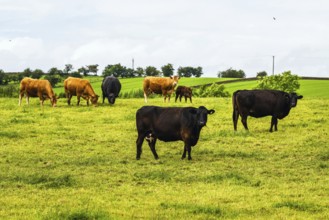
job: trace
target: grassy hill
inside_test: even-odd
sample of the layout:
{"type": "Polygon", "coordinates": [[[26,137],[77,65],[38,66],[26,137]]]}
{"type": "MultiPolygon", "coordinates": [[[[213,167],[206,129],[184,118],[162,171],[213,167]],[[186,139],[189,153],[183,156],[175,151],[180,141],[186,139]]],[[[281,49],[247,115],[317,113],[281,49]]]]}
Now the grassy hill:
{"type": "MultiPolygon", "coordinates": [[[[329,98],[329,93],[327,88],[329,88],[329,80],[301,79],[300,82],[301,85],[299,90],[297,92],[301,94],[305,97],[310,97],[329,98]]],[[[211,83],[220,82],[230,81],[233,79],[227,78],[183,78],[179,80],[179,85],[191,86],[195,86],[207,84],[211,83]]],[[[231,94],[235,91],[241,89],[251,89],[255,88],[257,84],[257,80],[249,80],[245,81],[235,82],[226,83],[224,84],[227,91],[231,94]]],[[[121,93],[142,89],[142,84],[143,78],[129,78],[127,79],[120,79],[122,86],[121,93]]],[[[88,77],[95,91],[98,95],[102,95],[101,89],[102,77],[88,77]]],[[[60,83],[59,86],[54,89],[57,94],[65,92],[64,91],[63,87],[60,83]]]]}

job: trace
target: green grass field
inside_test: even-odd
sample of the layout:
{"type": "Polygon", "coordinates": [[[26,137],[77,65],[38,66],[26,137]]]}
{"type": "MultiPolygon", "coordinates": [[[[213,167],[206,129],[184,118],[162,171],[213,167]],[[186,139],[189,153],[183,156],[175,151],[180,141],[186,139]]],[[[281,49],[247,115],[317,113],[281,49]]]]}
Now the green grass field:
{"type": "MultiPolygon", "coordinates": [[[[297,92],[303,95],[307,98],[311,98],[315,97],[322,98],[329,98],[329,93],[327,88],[329,88],[329,80],[300,80],[300,84],[301,84],[300,88],[297,92]]],[[[217,82],[232,80],[229,78],[183,78],[179,80],[179,85],[191,86],[195,86],[217,82]]],[[[142,89],[142,84],[143,78],[126,78],[124,79],[120,79],[122,86],[121,93],[123,93],[137,90],[142,89]]],[[[231,95],[235,91],[239,89],[251,89],[255,88],[257,84],[256,80],[250,81],[229,83],[225,84],[225,88],[231,95]]],[[[96,93],[101,96],[102,95],[101,88],[102,81],[102,77],[88,77],[96,93]]],[[[54,89],[55,93],[59,94],[64,92],[63,84],[58,84],[58,86],[54,89]]]]}
{"type": "MultiPolygon", "coordinates": [[[[42,109],[37,98],[31,99],[29,107],[24,103],[18,108],[18,98],[0,98],[0,141],[0,219],[329,219],[329,155],[328,136],[329,126],[328,116],[329,101],[327,91],[320,91],[312,85],[301,89],[304,97],[285,119],[279,121],[277,132],[269,133],[270,117],[248,120],[250,131],[245,131],[239,121],[237,133],[233,131],[232,118],[232,106],[230,98],[194,98],[193,103],[164,103],[161,97],[149,100],[149,105],[168,106],[203,106],[217,110],[214,114],[209,116],[207,126],[203,128],[199,142],[192,150],[193,161],[180,160],[183,149],[183,142],[157,142],[157,149],[160,159],[155,161],[148,146],[144,142],[141,160],[137,161],[135,143],[137,136],[135,125],[135,111],[145,104],[143,99],[118,99],[113,107],[107,104],[88,108],[83,100],[81,106],[67,106],[64,98],[60,99],[56,108],[51,108],[48,100],[42,109]],[[317,99],[313,94],[320,94],[317,99]]],[[[234,89],[227,84],[227,89],[234,89]]]]}

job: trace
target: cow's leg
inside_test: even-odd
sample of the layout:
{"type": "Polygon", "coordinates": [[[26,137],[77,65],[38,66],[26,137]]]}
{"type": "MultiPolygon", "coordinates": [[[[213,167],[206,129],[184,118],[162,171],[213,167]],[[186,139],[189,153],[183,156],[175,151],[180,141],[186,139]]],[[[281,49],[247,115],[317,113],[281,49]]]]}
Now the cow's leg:
{"type": "Polygon", "coordinates": [[[68,93],[67,96],[67,102],[69,106],[71,103],[71,101],[72,95],[68,93]]]}
{"type": "Polygon", "coordinates": [[[45,100],[41,94],[41,98],[39,95],[40,102],[40,106],[43,107],[44,100],[45,100]]]}
{"type": "Polygon", "coordinates": [[[177,93],[175,97],[175,103],[177,100],[179,95],[177,93]]]}
{"type": "Polygon", "coordinates": [[[102,104],[104,104],[105,96],[103,92],[102,97],[102,104]]]}
{"type": "Polygon", "coordinates": [[[190,101],[191,104],[192,102],[192,97],[189,97],[190,101]]]}
{"type": "Polygon", "coordinates": [[[180,101],[181,102],[182,97],[181,93],[179,99],[180,101]]]}
{"type": "Polygon", "coordinates": [[[247,124],[247,117],[249,116],[245,115],[240,116],[243,118],[241,120],[243,125],[246,130],[249,130],[247,124]]]}
{"type": "Polygon", "coordinates": [[[22,93],[20,91],[19,98],[19,106],[21,106],[22,97],[22,93]]]}
{"type": "Polygon", "coordinates": [[[187,101],[187,96],[184,96],[185,100],[185,104],[187,101]]]}
{"type": "Polygon", "coordinates": [[[150,148],[153,154],[155,159],[158,159],[159,158],[156,152],[155,146],[157,138],[156,140],[156,138],[151,135],[153,134],[149,134],[146,138],[146,139],[148,142],[150,148]]]}
{"type": "Polygon", "coordinates": [[[184,149],[182,157],[182,159],[185,159],[186,157],[186,151],[188,154],[188,160],[191,160],[192,159],[191,154],[191,146],[189,144],[185,143],[184,145],[184,149]]]}
{"type": "Polygon", "coordinates": [[[139,134],[138,133],[138,137],[136,141],[136,148],[137,150],[136,159],[139,160],[142,152],[142,145],[144,140],[144,136],[139,134]]]}
{"type": "Polygon", "coordinates": [[[232,120],[233,118],[234,129],[236,132],[237,128],[237,124],[239,116],[239,114],[237,110],[235,109],[233,109],[232,120]]]}
{"type": "Polygon", "coordinates": [[[77,95],[77,104],[79,107],[80,99],[80,95],[77,95]]]}
{"type": "Polygon", "coordinates": [[[276,132],[277,130],[277,125],[278,121],[277,117],[273,116],[272,117],[271,122],[271,126],[269,131],[272,132],[273,130],[273,125],[275,129],[276,132]]]}
{"type": "Polygon", "coordinates": [[[29,97],[26,93],[26,102],[28,106],[29,104],[29,97]]]}
{"type": "Polygon", "coordinates": [[[145,91],[144,93],[144,100],[146,104],[147,102],[147,95],[145,91]]]}

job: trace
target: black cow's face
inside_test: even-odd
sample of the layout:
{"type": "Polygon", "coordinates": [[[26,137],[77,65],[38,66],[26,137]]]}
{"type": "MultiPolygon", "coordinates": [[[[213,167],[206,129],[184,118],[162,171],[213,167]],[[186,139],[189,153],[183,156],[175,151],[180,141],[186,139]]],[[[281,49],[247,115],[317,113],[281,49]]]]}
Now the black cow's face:
{"type": "Polygon", "coordinates": [[[115,95],[112,93],[108,95],[108,100],[110,104],[114,104],[115,102],[115,95]]]}
{"type": "Polygon", "coordinates": [[[304,96],[299,96],[295,93],[291,93],[289,94],[290,98],[290,105],[291,107],[295,107],[297,105],[297,101],[298,99],[302,99],[303,97],[304,96]]]}
{"type": "Polygon", "coordinates": [[[207,116],[208,114],[212,114],[216,111],[212,109],[210,110],[207,109],[203,106],[201,106],[197,109],[193,109],[190,111],[191,113],[196,115],[197,119],[197,124],[201,127],[205,126],[207,122],[207,116]]]}

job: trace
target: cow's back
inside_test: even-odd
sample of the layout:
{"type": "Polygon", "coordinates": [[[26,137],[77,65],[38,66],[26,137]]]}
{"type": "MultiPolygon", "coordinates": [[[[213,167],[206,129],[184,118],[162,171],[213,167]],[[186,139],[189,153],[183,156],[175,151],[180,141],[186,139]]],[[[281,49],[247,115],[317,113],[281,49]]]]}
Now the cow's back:
{"type": "Polygon", "coordinates": [[[289,101],[286,97],[289,95],[285,92],[274,90],[242,90],[232,94],[235,99],[236,103],[240,109],[244,110],[249,112],[250,116],[257,117],[261,117],[275,114],[286,115],[290,110],[289,101]]]}
{"type": "Polygon", "coordinates": [[[143,86],[144,92],[147,91],[151,91],[155,93],[160,94],[162,93],[162,87],[167,83],[167,79],[166,78],[156,77],[146,77],[145,79],[144,77],[143,86]]]}
{"type": "Polygon", "coordinates": [[[109,76],[105,78],[102,84],[102,91],[107,95],[111,93],[113,93],[117,97],[121,89],[121,84],[119,80],[115,77],[111,76],[109,76]]]}
{"type": "Polygon", "coordinates": [[[182,140],[181,131],[189,129],[194,122],[194,117],[191,117],[189,111],[193,107],[180,108],[182,107],[173,107],[167,108],[155,106],[145,106],[141,108],[136,112],[136,123],[138,132],[144,133],[152,131],[153,134],[156,135],[159,140],[165,141],[169,141],[182,140]]]}
{"type": "Polygon", "coordinates": [[[77,95],[77,93],[78,93],[82,94],[86,87],[90,86],[90,84],[88,80],[77,78],[72,77],[68,77],[64,82],[64,86],[65,90],[72,94],[73,95],[77,95]]]}
{"type": "Polygon", "coordinates": [[[33,80],[34,79],[27,77],[25,77],[21,80],[20,85],[20,90],[22,91],[27,89],[25,88],[27,88],[29,83],[31,83],[29,82],[33,80]]]}

